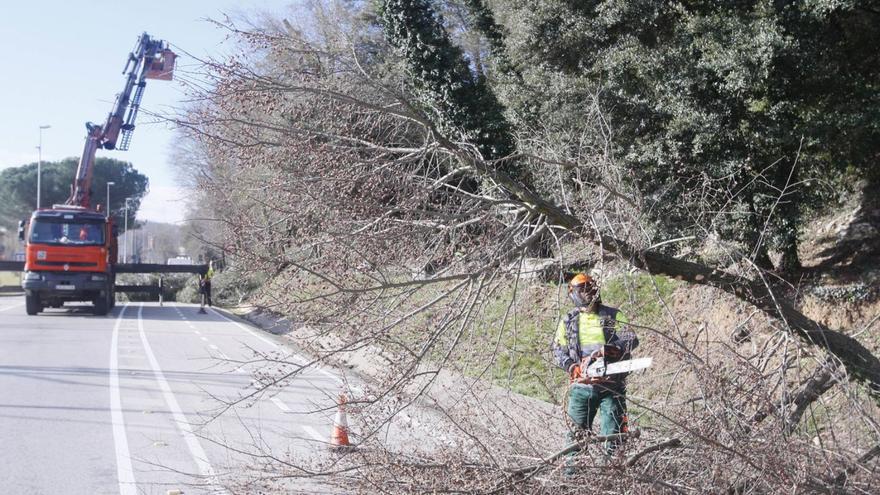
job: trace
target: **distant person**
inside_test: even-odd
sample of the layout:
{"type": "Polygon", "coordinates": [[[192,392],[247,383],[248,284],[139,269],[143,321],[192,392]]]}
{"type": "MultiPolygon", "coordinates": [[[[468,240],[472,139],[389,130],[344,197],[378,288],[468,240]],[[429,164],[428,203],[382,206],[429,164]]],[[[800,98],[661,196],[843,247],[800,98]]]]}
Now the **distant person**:
{"type": "Polygon", "coordinates": [[[98,240],[97,232],[97,228],[95,225],[87,224],[83,224],[80,228],[79,232],[78,237],[81,242],[94,242],[98,240]]]}
{"type": "Polygon", "coordinates": [[[214,277],[213,262],[209,261],[207,273],[199,275],[199,291],[201,295],[202,309],[206,303],[208,307],[212,307],[211,288],[211,279],[214,277]]]}

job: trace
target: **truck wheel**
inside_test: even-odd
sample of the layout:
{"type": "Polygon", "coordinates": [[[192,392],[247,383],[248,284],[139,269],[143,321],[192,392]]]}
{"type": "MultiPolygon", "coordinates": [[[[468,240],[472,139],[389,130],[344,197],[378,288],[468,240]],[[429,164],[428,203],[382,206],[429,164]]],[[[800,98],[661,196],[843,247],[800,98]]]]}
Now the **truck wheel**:
{"type": "Polygon", "coordinates": [[[104,316],[108,313],[109,305],[109,296],[105,293],[98,296],[94,301],[94,314],[98,316],[104,316]]]}
{"type": "Polygon", "coordinates": [[[26,296],[26,313],[29,315],[35,315],[41,311],[40,299],[38,293],[27,293],[26,296]]]}

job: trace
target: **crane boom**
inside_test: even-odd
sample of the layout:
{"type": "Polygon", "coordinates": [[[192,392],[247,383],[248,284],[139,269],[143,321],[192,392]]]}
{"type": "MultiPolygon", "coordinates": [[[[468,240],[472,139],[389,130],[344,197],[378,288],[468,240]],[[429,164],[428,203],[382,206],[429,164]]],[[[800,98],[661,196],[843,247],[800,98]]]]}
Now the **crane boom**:
{"type": "Polygon", "coordinates": [[[167,42],[152,39],[146,32],[139,37],[134,49],[129,55],[123,73],[126,77],[123,91],[117,95],[114,105],[103,126],[86,122],[87,136],[67,205],[90,208],[91,184],[96,153],[99,148],[125,151],[129,148],[137,116],[147,79],[171,80],[176,56],[168,47],[167,42]]]}

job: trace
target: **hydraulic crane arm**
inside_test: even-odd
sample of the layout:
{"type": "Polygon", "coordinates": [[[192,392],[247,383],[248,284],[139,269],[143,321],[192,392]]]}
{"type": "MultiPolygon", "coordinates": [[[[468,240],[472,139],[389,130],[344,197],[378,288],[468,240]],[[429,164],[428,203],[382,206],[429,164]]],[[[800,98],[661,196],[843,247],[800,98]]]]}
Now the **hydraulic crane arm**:
{"type": "Polygon", "coordinates": [[[111,150],[116,149],[126,151],[129,147],[137,116],[147,79],[171,80],[176,56],[168,47],[166,42],[152,39],[146,32],[139,37],[134,49],[129,55],[123,73],[126,77],[123,91],[117,95],[113,108],[103,126],[86,122],[87,133],[85,146],[78,166],[71,194],[66,204],[90,208],[91,183],[96,152],[99,148],[111,150]]]}

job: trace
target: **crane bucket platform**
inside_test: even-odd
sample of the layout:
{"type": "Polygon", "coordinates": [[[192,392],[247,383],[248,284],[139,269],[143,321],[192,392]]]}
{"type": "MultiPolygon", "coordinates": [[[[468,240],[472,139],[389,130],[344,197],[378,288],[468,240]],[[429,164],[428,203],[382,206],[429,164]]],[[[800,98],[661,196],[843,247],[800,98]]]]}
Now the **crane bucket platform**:
{"type": "Polygon", "coordinates": [[[166,48],[156,54],[156,58],[150,61],[144,76],[145,79],[152,79],[170,81],[173,77],[173,71],[177,55],[170,49],[166,48]]]}

